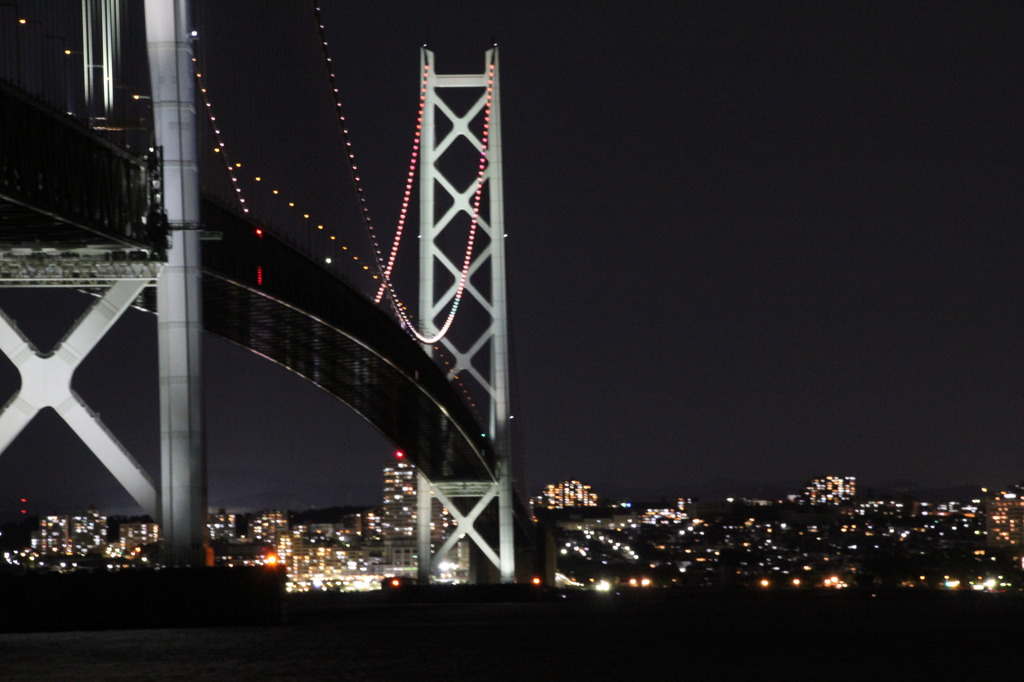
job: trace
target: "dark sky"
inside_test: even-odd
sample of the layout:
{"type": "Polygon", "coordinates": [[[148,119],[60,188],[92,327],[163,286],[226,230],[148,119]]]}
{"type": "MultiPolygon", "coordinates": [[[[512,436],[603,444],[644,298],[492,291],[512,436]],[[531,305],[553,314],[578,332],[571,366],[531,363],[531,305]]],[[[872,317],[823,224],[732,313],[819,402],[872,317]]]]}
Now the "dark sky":
{"type": "MultiPolygon", "coordinates": [[[[1024,83],[1024,10],[1016,3],[324,2],[324,18],[362,176],[377,223],[394,225],[415,117],[420,44],[430,44],[442,73],[481,70],[486,47],[499,42],[509,283],[518,398],[529,491],[559,478],[580,478],[609,496],[720,495],[757,491],[793,491],[812,475],[856,475],[863,485],[882,487],[904,479],[925,487],[1008,484],[1023,478],[1024,430],[1024,234],[1024,83]]],[[[248,179],[258,173],[365,253],[308,2],[220,1],[195,5],[204,77],[228,148],[248,179]]],[[[344,407],[265,362],[211,338],[207,355],[211,503],[242,506],[354,504],[377,501],[386,443],[344,407]]],[[[88,453],[54,456],[77,446],[51,414],[0,458],[0,499],[24,490],[48,504],[130,504],[88,453]]],[[[77,386],[134,453],[157,472],[156,407],[122,412],[108,387],[155,399],[154,359],[133,351],[136,368],[118,369],[118,339],[89,361],[77,386]]],[[[315,242],[301,223],[251,185],[253,206],[275,217],[300,241],[315,242]]],[[[136,313],[123,343],[150,344],[152,319],[136,313]]],[[[13,392],[17,375],[8,367],[0,378],[13,392]]]]}

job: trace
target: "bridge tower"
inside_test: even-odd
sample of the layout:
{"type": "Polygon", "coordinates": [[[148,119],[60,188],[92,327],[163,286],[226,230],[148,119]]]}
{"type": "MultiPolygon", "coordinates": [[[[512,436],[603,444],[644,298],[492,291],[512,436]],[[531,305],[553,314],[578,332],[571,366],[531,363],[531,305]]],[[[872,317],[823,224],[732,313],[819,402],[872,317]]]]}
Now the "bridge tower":
{"type": "Polygon", "coordinates": [[[168,564],[176,566],[203,565],[208,562],[205,539],[207,500],[207,478],[201,376],[202,296],[201,291],[200,192],[189,0],[145,0],[145,13],[156,141],[163,149],[165,210],[171,231],[168,258],[157,283],[158,341],[161,427],[161,515],[168,564]]]}
{"type": "MultiPolygon", "coordinates": [[[[425,334],[436,335],[457,294],[462,264],[444,244],[444,233],[456,224],[476,221],[478,233],[461,305],[472,300],[487,320],[480,333],[460,336],[458,345],[449,333],[436,344],[455,360],[450,375],[468,374],[483,391],[487,435],[496,451],[495,480],[488,482],[439,480],[429,481],[420,473],[418,526],[419,579],[425,583],[460,538],[468,534],[498,570],[503,583],[515,581],[511,452],[509,364],[505,272],[501,137],[498,74],[498,47],[486,51],[484,71],[473,74],[439,74],[434,67],[434,54],[424,47],[421,52],[421,74],[425,74],[420,155],[420,311],[425,334]],[[431,557],[429,526],[430,495],[434,494],[452,511],[459,528],[431,557]],[[481,158],[481,174],[467,186],[462,186],[446,172],[445,156],[455,153],[468,142],[481,158]],[[496,497],[498,509],[498,546],[496,550],[472,525],[496,497]],[[472,506],[468,513],[452,503],[458,498],[470,498],[472,506]]],[[[436,355],[434,344],[426,350],[436,355]]]]}

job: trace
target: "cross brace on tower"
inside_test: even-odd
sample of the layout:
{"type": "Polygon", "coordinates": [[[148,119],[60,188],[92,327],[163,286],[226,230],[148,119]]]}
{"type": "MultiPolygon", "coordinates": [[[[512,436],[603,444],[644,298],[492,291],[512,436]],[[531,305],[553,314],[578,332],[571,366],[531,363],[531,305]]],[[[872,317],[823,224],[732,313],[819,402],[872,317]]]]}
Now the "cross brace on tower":
{"type": "MultiPolygon", "coordinates": [[[[424,48],[421,53],[421,73],[427,73],[420,151],[420,308],[425,332],[430,336],[439,330],[438,317],[446,314],[456,296],[462,267],[443,250],[440,236],[459,219],[474,221],[483,235],[473,253],[463,296],[479,304],[488,320],[483,330],[460,349],[448,335],[438,342],[455,361],[451,376],[464,372],[473,377],[484,393],[487,433],[496,453],[496,465],[492,482],[420,479],[418,527],[419,579],[428,582],[431,571],[444,561],[457,539],[468,535],[498,569],[502,583],[515,580],[510,431],[510,396],[505,271],[501,136],[498,76],[498,48],[488,49],[482,74],[437,74],[432,51],[424,48]],[[487,158],[480,178],[462,189],[440,169],[442,158],[461,137],[487,158]],[[454,534],[431,556],[428,511],[432,494],[451,510],[458,524],[454,534]],[[498,547],[492,547],[473,525],[483,511],[496,497],[498,506],[498,547]],[[480,94],[461,114],[440,93],[456,89],[480,94]],[[467,512],[459,511],[454,502],[457,497],[477,500],[467,512]],[[472,128],[490,103],[482,135],[472,128]],[[445,121],[452,126],[444,135],[437,133],[445,121]],[[480,206],[474,206],[474,198],[487,197],[480,206]]],[[[428,353],[434,354],[434,346],[427,346],[428,353]]]]}

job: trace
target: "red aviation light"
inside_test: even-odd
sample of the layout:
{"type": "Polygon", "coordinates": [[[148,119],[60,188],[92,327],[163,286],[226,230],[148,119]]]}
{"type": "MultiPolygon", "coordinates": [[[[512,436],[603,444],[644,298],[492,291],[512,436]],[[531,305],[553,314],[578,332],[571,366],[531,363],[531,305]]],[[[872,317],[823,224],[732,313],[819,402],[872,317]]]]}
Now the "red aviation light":
{"type": "Polygon", "coordinates": [[[262,287],[263,281],[263,275],[262,266],[257,266],[257,285],[262,287]]]}
{"type": "Polygon", "coordinates": [[[395,457],[398,459],[403,459],[405,455],[403,451],[399,450],[395,452],[395,457]]]}

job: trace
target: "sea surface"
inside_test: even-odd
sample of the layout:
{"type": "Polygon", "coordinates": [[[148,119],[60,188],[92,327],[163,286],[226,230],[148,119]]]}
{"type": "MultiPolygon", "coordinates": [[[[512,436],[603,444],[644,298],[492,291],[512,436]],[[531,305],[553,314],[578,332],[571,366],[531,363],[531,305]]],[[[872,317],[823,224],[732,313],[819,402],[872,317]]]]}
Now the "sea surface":
{"type": "Polygon", "coordinates": [[[909,680],[1024,679],[1024,598],[1016,595],[971,594],[693,593],[551,595],[535,601],[472,603],[400,603],[381,600],[293,601],[287,623],[279,626],[86,631],[0,634],[0,681],[43,680],[617,680],[909,680]]]}

